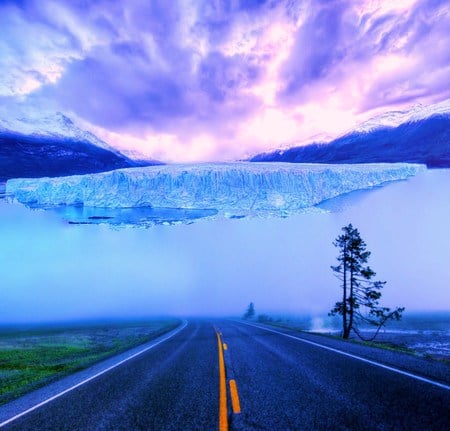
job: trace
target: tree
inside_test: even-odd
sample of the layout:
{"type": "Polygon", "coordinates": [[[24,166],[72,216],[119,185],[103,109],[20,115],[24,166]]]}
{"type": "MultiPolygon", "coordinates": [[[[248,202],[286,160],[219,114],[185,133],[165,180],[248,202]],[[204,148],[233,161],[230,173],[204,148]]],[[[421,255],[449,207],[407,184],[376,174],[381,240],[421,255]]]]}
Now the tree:
{"type": "Polygon", "coordinates": [[[255,310],[253,302],[251,302],[248,307],[243,317],[243,319],[248,320],[248,319],[252,319],[255,315],[255,310]]]}
{"type": "Polygon", "coordinates": [[[358,230],[350,224],[342,228],[343,234],[337,237],[333,243],[335,247],[339,248],[338,265],[330,267],[341,282],[342,292],[342,300],[337,302],[329,314],[331,316],[342,315],[342,338],[348,339],[352,330],[362,339],[358,325],[365,323],[378,327],[371,339],[375,338],[381,328],[389,320],[400,320],[404,308],[398,308],[392,309],[380,306],[381,290],[387,282],[383,281],[371,281],[376,274],[367,264],[371,252],[366,250],[366,243],[362,239],[358,230]]]}
{"type": "Polygon", "coordinates": [[[260,323],[268,323],[273,322],[273,318],[266,314],[259,314],[257,317],[257,321],[260,323]]]}

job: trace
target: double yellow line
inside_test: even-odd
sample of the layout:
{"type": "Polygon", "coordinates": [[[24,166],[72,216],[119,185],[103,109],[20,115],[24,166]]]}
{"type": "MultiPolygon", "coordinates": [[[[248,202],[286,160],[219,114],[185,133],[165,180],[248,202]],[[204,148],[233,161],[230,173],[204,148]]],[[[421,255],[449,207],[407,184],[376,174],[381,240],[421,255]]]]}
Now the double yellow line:
{"type": "MultiPolygon", "coordinates": [[[[218,343],[219,365],[219,431],[228,431],[228,417],[227,398],[226,375],[224,353],[228,348],[226,344],[222,342],[221,334],[216,327],[215,329],[218,343]]],[[[231,399],[233,413],[236,414],[242,413],[235,379],[229,379],[231,399]]]]}

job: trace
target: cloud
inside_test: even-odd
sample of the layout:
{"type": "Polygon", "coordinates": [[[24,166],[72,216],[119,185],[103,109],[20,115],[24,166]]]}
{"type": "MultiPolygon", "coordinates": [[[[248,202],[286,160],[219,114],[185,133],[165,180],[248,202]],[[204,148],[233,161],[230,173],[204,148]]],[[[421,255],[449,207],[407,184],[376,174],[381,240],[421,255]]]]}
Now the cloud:
{"type": "Polygon", "coordinates": [[[282,97],[287,98],[301,95],[303,89],[311,83],[326,78],[337,63],[341,62],[346,56],[348,35],[354,33],[352,26],[347,24],[344,16],[348,9],[348,4],[344,2],[337,2],[330,1],[313,3],[306,19],[298,31],[295,40],[289,60],[285,64],[282,69],[285,85],[281,93],[282,97]]]}
{"type": "Polygon", "coordinates": [[[29,94],[43,85],[55,83],[62,76],[66,64],[79,56],[73,40],[68,34],[46,25],[39,20],[29,19],[35,16],[31,10],[28,14],[21,8],[9,2],[7,2],[0,7],[0,26],[2,33],[0,40],[0,69],[2,78],[0,80],[0,96],[21,96],[29,94]]]}
{"type": "Polygon", "coordinates": [[[248,0],[106,1],[86,2],[80,1],[31,0],[1,2],[0,23],[3,33],[0,43],[0,96],[63,110],[116,146],[169,160],[202,160],[238,158],[250,153],[308,139],[318,135],[336,136],[377,111],[417,102],[437,101],[449,96],[450,51],[450,19],[446,1],[430,0],[370,0],[355,2],[307,0],[262,1],[248,0]]]}
{"type": "Polygon", "coordinates": [[[450,89],[448,85],[450,81],[450,54],[447,48],[450,42],[450,11],[446,2],[438,1],[421,1],[404,17],[400,17],[385,38],[389,40],[385,52],[395,52],[402,60],[392,72],[373,81],[368,91],[362,109],[368,109],[374,107],[394,105],[401,103],[411,103],[419,99],[430,101],[442,100],[450,95],[450,89]]]}
{"type": "Polygon", "coordinates": [[[356,10],[351,3],[317,2],[311,9],[307,19],[299,31],[289,59],[282,69],[285,85],[279,95],[281,101],[307,102],[316,97],[330,98],[336,95],[341,99],[343,108],[351,102],[358,112],[410,102],[423,98],[432,99],[440,94],[443,99],[448,92],[448,71],[450,57],[447,48],[450,36],[450,13],[444,1],[420,1],[412,2],[403,9],[394,2],[393,9],[387,10],[370,2],[366,3],[367,9],[356,10]],[[359,87],[359,91],[348,92],[349,87],[359,87]]]}

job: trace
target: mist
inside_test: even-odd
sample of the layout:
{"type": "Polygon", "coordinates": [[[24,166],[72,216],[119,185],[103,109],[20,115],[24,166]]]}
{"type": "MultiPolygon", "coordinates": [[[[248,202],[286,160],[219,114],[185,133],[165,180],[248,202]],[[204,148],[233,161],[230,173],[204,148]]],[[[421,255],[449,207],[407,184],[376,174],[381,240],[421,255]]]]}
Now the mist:
{"type": "Polygon", "coordinates": [[[372,255],[369,261],[379,280],[387,280],[382,299],[383,306],[405,306],[407,311],[450,311],[450,298],[448,284],[450,277],[450,200],[446,194],[450,187],[450,170],[426,171],[407,181],[392,183],[384,187],[352,194],[325,203],[322,208],[284,218],[204,219],[194,223],[168,226],[160,225],[148,229],[136,228],[112,228],[107,225],[69,225],[51,211],[31,210],[19,205],[0,202],[0,270],[0,322],[27,322],[106,318],[131,318],[157,315],[202,316],[241,315],[250,301],[255,303],[257,313],[280,313],[325,315],[340,295],[339,281],[334,277],[329,266],[335,264],[337,249],[331,244],[345,224],[351,223],[358,228],[372,255]]]}

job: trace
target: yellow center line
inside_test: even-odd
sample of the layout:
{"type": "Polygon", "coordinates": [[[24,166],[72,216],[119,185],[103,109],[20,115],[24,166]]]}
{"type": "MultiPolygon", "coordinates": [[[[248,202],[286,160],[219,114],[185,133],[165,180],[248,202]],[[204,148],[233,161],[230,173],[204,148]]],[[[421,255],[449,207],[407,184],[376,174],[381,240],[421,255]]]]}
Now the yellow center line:
{"type": "Polygon", "coordinates": [[[220,383],[219,392],[219,431],[228,431],[227,403],[226,379],[225,372],[225,368],[223,352],[223,348],[221,338],[219,333],[216,329],[217,341],[218,339],[219,361],[219,385],[220,383]]]}
{"type": "Polygon", "coordinates": [[[233,410],[234,414],[238,414],[241,413],[241,409],[240,404],[238,392],[236,382],[233,378],[229,381],[230,385],[230,389],[232,405],[233,410]]]}

